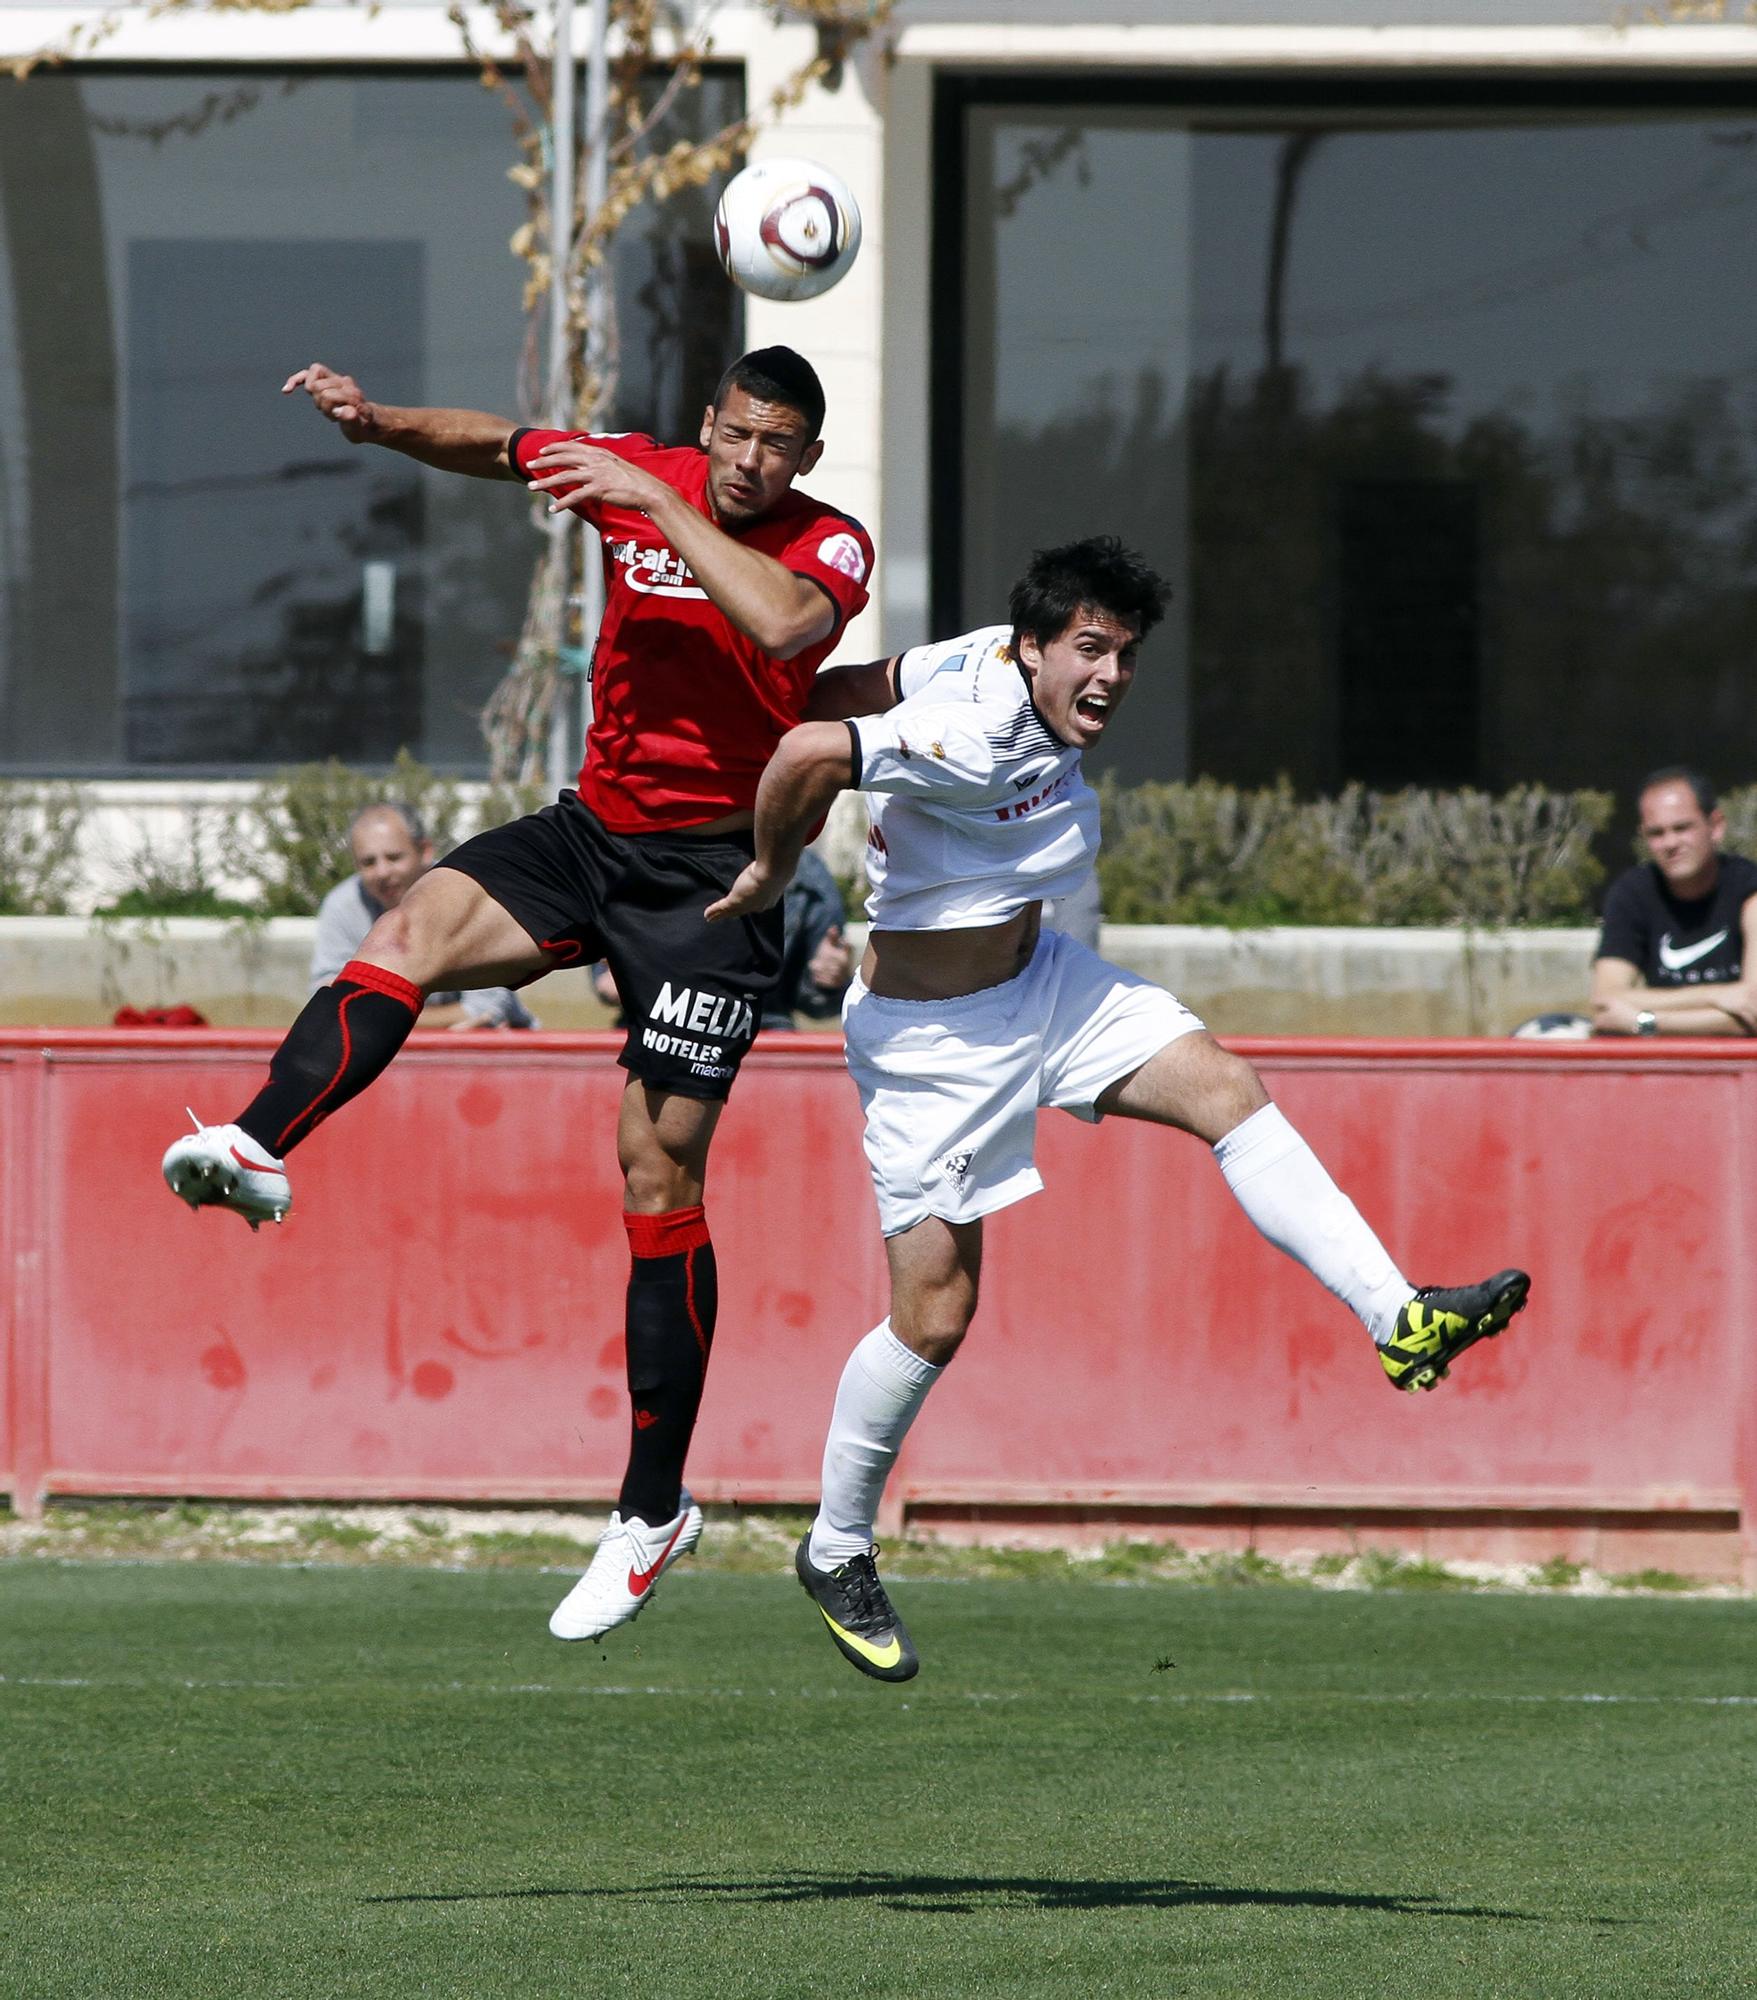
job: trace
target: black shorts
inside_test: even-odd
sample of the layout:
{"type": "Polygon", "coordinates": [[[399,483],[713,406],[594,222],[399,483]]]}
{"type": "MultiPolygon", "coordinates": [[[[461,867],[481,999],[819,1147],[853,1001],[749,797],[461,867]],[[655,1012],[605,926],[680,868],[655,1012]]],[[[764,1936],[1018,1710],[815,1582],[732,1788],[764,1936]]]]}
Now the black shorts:
{"type": "Polygon", "coordinates": [[[621,1063],[635,1075],[665,1090],[700,1099],[724,1100],[753,1039],[782,961],[783,919],[781,906],[752,917],[708,924],[703,914],[753,858],[750,832],[704,835],[689,832],[618,835],[568,790],[551,807],[476,836],[448,854],[440,865],[467,874],[512,915],[559,967],[608,960],[629,1025],[621,1063]]]}

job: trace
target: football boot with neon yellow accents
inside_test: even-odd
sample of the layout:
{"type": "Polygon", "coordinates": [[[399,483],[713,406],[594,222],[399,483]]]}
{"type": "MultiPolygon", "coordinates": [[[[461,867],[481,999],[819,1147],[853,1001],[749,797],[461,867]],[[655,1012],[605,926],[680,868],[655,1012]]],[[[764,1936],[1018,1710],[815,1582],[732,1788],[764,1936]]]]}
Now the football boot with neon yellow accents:
{"type": "Polygon", "coordinates": [[[1511,1268],[1477,1284],[1459,1287],[1423,1287],[1400,1309],[1390,1341],[1379,1349],[1383,1369],[1394,1387],[1407,1391],[1428,1390],[1444,1379],[1452,1362],[1476,1342],[1497,1335],[1526,1303],[1531,1281],[1525,1272],[1511,1268]]]}
{"type": "Polygon", "coordinates": [[[816,1604],[836,1646],[857,1670],[886,1682],[903,1682],[915,1677],[920,1663],[908,1633],[892,1607],[876,1570],[876,1548],[859,1554],[831,1570],[820,1569],[811,1561],[808,1535],[799,1542],[795,1568],[801,1583],[816,1604]]]}

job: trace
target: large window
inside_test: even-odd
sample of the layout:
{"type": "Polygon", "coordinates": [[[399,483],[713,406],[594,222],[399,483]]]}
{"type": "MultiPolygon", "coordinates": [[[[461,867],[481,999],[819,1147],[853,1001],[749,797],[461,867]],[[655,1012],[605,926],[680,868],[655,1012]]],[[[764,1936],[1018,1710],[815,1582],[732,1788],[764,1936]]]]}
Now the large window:
{"type": "Polygon", "coordinates": [[[962,302],[936,378],[940,435],[957,439],[936,495],[937,624],[991,619],[1032,546],[1109,529],[1147,549],[1177,587],[1177,612],[1152,649],[1110,759],[1132,778],[1208,773],[1239,781],[1508,784],[1526,779],[1627,788],[1660,760],[1697,760],[1726,781],[1757,779],[1757,268],[1744,246],[1757,211],[1757,105],[1645,96],[1640,110],[1601,99],[1497,104],[1359,91],[1325,102],[1290,88],[1277,101],[1193,103],[1143,88],[1085,101],[972,83],[946,88],[937,168],[963,198],[938,240],[940,296],[962,302]]]}
{"type": "MultiPolygon", "coordinates": [[[[522,266],[507,247],[524,214],[507,114],[471,73],[278,74],[156,71],[43,75],[9,91],[0,129],[0,769],[75,773],[229,772],[310,757],[387,761],[403,744],[437,765],[468,772],[484,761],[477,716],[517,637],[536,536],[515,488],[437,474],[385,451],[353,449],[280,381],[312,358],[352,371],[375,399],[530,413],[522,266]]],[[[681,198],[625,232],[615,269],[621,334],[616,427],[684,433],[739,340],[738,306],[711,258],[711,188],[681,198]]],[[[738,78],[717,71],[680,100],[686,130],[718,127],[741,109],[738,78]]]]}

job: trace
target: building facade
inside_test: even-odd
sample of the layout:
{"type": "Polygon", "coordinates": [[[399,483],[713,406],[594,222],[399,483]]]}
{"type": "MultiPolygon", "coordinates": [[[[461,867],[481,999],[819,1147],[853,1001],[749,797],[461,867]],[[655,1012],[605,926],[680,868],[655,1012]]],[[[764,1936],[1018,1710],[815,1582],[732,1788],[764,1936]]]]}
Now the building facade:
{"type": "MultiPolygon", "coordinates": [[[[863,203],[863,256],[835,292],[801,307],[737,299],[709,255],[705,193],[631,235],[619,266],[620,422],[686,436],[724,355],[783,339],[817,362],[830,396],[826,455],[809,484],[876,530],[878,594],[841,653],[865,658],[996,616],[1022,557],[1051,539],[1111,529],[1150,551],[1177,591],[1109,760],[1128,779],[1206,774],[1240,782],[1629,786],[1658,761],[1699,761],[1727,784],[1757,780],[1757,263],[1744,249],[1757,194],[1757,29],[1733,19],[1633,25],[1600,1],[1094,0],[1075,24],[1050,0],[901,0],[884,31],[758,142],[836,167],[863,203]]],[[[350,367],[383,399],[530,409],[508,129],[439,7],[392,4],[130,20],[89,60],[0,89],[0,772],[190,786],[315,756],[386,762],[399,746],[466,775],[483,763],[476,716],[515,638],[534,536],[518,498],[347,448],[275,390],[311,357],[350,367]]],[[[759,108],[815,47],[811,25],[723,5],[696,127],[759,108]]],[[[0,7],[0,51],[41,46],[82,9],[0,7]]]]}

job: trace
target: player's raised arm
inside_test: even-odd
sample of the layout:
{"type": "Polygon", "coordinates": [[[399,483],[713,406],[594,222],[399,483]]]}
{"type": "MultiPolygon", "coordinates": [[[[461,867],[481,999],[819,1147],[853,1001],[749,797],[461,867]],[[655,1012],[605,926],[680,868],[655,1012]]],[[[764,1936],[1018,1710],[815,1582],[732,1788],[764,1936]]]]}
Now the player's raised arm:
{"type": "Polygon", "coordinates": [[[442,470],[478,477],[508,479],[517,477],[508,457],[508,444],[517,427],[510,420],[483,412],[462,409],[394,406],[370,401],[353,378],[315,361],[291,375],[283,385],[282,395],[304,390],[322,416],[335,423],[350,442],[375,444],[397,451],[442,470]]]}
{"type": "Polygon", "coordinates": [[[824,589],[753,546],[734,538],[693,506],[683,494],[652,473],[582,438],[549,442],[531,462],[533,489],[550,493],[554,504],[590,514],[595,505],[631,508],[645,513],[727,620],[765,651],[785,661],[829,636],[837,621],[837,609],[824,589]]]}
{"type": "Polygon", "coordinates": [[[896,675],[901,656],[893,656],[888,659],[827,669],[816,677],[807,700],[805,720],[841,721],[881,713],[894,706],[900,698],[896,675]]]}
{"type": "Polygon", "coordinates": [[[705,914],[711,922],[750,915],[773,906],[784,895],[812,829],[820,823],[836,795],[856,782],[858,775],[858,741],[848,723],[838,721],[809,721],[796,726],[781,740],[760,781],[755,810],[755,855],[723,898],[709,906],[705,914]]]}

